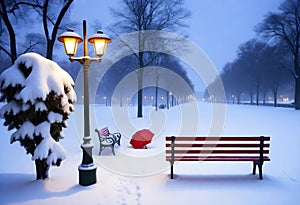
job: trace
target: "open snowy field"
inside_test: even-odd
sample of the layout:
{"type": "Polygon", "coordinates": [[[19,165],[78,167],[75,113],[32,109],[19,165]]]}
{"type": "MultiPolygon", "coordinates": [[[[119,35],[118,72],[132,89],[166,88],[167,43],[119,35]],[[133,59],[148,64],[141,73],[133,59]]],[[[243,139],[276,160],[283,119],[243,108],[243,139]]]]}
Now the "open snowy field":
{"type": "Polygon", "coordinates": [[[50,167],[50,179],[42,181],[35,181],[35,167],[30,155],[25,155],[25,150],[16,143],[9,145],[10,134],[1,123],[0,132],[0,205],[8,204],[37,205],[68,204],[77,205],[139,205],[170,204],[174,205],[187,204],[213,204],[218,205],[249,204],[296,205],[300,203],[300,165],[299,161],[300,151],[300,112],[289,108],[262,107],[243,105],[226,105],[202,103],[191,103],[164,110],[154,111],[152,107],[144,107],[144,119],[135,118],[136,107],[106,107],[102,105],[92,105],[91,110],[91,133],[95,146],[93,150],[94,154],[94,161],[97,165],[97,184],[86,187],[78,186],[78,166],[81,162],[81,151],[80,147],[83,127],[82,105],[76,105],[75,110],[68,122],[68,128],[64,130],[65,138],[60,141],[67,152],[67,159],[63,161],[61,167],[50,167]],[[263,168],[264,180],[258,180],[258,175],[252,176],[252,162],[182,162],[175,165],[175,180],[169,180],[169,163],[164,161],[165,135],[218,135],[229,136],[254,136],[267,135],[271,136],[270,162],[265,162],[263,168]],[[93,129],[100,128],[108,126],[111,132],[118,131],[122,134],[121,147],[116,146],[116,156],[113,156],[109,149],[104,150],[101,156],[96,156],[99,151],[97,136],[93,129]],[[132,134],[136,131],[147,127],[155,133],[154,139],[147,149],[134,150],[129,143],[132,134]]]}

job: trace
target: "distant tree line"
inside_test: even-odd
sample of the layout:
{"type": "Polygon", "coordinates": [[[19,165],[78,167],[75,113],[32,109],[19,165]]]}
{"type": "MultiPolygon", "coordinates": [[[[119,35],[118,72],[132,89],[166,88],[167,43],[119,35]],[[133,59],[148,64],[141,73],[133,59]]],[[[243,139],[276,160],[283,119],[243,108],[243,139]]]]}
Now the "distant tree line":
{"type": "MultiPolygon", "coordinates": [[[[147,104],[145,98],[152,98],[152,104],[157,109],[160,103],[159,100],[164,95],[164,103],[168,109],[171,106],[176,104],[178,97],[192,95],[194,90],[193,84],[188,77],[184,66],[180,63],[179,59],[169,55],[160,53],[158,57],[147,66],[150,68],[145,71],[143,76],[144,84],[143,90],[146,92],[143,95],[143,104],[147,104]],[[190,87],[188,88],[183,86],[173,75],[169,75],[170,73],[166,72],[166,69],[178,76],[190,87]],[[150,85],[152,86],[145,86],[150,85]]],[[[105,97],[105,105],[112,105],[112,98],[117,85],[119,84],[121,80],[131,73],[139,69],[139,63],[137,58],[133,54],[128,56],[127,56],[114,64],[112,66],[105,74],[99,85],[97,93],[101,93],[101,97],[96,101],[100,102],[104,100],[100,99],[105,97]]],[[[115,97],[119,99],[114,103],[118,103],[121,105],[128,103],[128,100],[133,104],[138,101],[138,98],[135,84],[130,83],[118,92],[115,97]],[[136,95],[131,96],[129,85],[135,87],[130,90],[135,90],[136,95]],[[130,99],[126,98],[130,97],[130,99]]],[[[149,52],[145,52],[144,55],[148,54],[152,56],[156,54],[149,52]]]]}
{"type": "MultiPolygon", "coordinates": [[[[238,50],[238,57],[232,62],[226,64],[223,68],[221,75],[226,94],[227,99],[220,99],[217,93],[210,93],[206,92],[205,98],[212,98],[217,101],[224,101],[236,103],[240,104],[242,100],[258,106],[261,101],[264,105],[270,96],[276,107],[277,105],[278,94],[281,93],[291,92],[290,87],[293,80],[291,72],[289,69],[291,65],[290,57],[286,48],[280,44],[272,46],[254,39],[253,39],[241,45],[238,50]]],[[[209,90],[215,90],[214,88],[216,81],[209,85],[209,90]]]]}
{"type": "Polygon", "coordinates": [[[215,101],[231,101],[236,100],[237,104],[241,102],[241,95],[252,103],[259,104],[260,101],[265,102],[268,93],[271,93],[275,106],[277,106],[278,92],[286,93],[294,91],[294,103],[295,109],[300,109],[300,59],[299,55],[300,41],[300,0],[286,0],[280,5],[278,13],[270,12],[266,15],[262,22],[255,27],[257,34],[256,39],[252,39],[241,45],[238,50],[237,58],[232,62],[226,64],[221,74],[221,78],[225,88],[227,99],[219,99],[217,90],[213,89],[216,83],[219,79],[209,85],[210,89],[206,89],[215,91],[210,93],[206,92],[205,97],[215,101]]]}

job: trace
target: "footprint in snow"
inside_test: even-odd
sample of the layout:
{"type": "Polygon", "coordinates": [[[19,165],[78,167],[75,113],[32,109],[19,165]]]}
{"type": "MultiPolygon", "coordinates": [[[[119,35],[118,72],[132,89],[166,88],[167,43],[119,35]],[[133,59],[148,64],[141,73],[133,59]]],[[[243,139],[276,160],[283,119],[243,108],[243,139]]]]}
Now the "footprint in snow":
{"type": "Polygon", "coordinates": [[[135,205],[133,204],[141,205],[140,201],[142,194],[141,196],[140,188],[137,184],[128,178],[124,177],[119,177],[116,188],[117,193],[116,197],[117,203],[119,205],[127,205],[125,204],[135,205]]]}

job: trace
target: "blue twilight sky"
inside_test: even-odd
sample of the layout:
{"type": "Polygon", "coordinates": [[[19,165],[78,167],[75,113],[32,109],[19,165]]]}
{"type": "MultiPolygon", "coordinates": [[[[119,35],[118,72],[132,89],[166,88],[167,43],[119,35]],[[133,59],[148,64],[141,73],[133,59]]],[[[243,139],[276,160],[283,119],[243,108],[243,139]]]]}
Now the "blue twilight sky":
{"type": "MultiPolygon", "coordinates": [[[[218,70],[220,71],[226,63],[232,61],[236,56],[236,52],[240,44],[245,42],[256,36],[255,32],[253,30],[255,25],[262,21],[265,14],[269,11],[276,11],[283,0],[186,0],[185,5],[192,13],[192,17],[185,22],[189,25],[187,32],[189,35],[189,39],[195,43],[206,52],[218,70]]],[[[119,0],[76,0],[74,3],[71,17],[80,20],[86,19],[90,24],[96,19],[103,23],[103,31],[108,26],[113,22],[109,7],[117,8],[119,0]]],[[[95,31],[88,31],[88,33],[95,31]]]]}

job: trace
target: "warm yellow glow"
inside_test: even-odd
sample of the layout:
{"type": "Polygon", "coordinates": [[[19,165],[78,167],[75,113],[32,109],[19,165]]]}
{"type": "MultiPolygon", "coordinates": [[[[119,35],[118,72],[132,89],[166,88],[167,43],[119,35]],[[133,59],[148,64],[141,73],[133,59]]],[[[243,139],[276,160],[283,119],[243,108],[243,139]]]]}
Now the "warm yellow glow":
{"type": "Polygon", "coordinates": [[[65,50],[67,54],[68,55],[72,56],[76,54],[77,47],[78,43],[78,39],[76,38],[69,37],[65,37],[64,40],[64,44],[65,50]]]}
{"type": "Polygon", "coordinates": [[[97,56],[102,56],[104,55],[107,43],[107,39],[94,39],[93,41],[94,45],[94,49],[97,56]]]}
{"type": "Polygon", "coordinates": [[[58,37],[58,41],[64,43],[65,51],[67,55],[72,56],[76,54],[77,47],[78,43],[82,42],[82,40],[80,36],[71,29],[68,29],[67,31],[62,34],[62,35],[58,37]]]}
{"type": "Polygon", "coordinates": [[[106,45],[111,42],[111,39],[107,36],[100,30],[98,30],[97,33],[90,37],[88,40],[91,44],[92,42],[94,46],[94,50],[97,56],[101,58],[104,54],[106,49],[106,45]]]}

